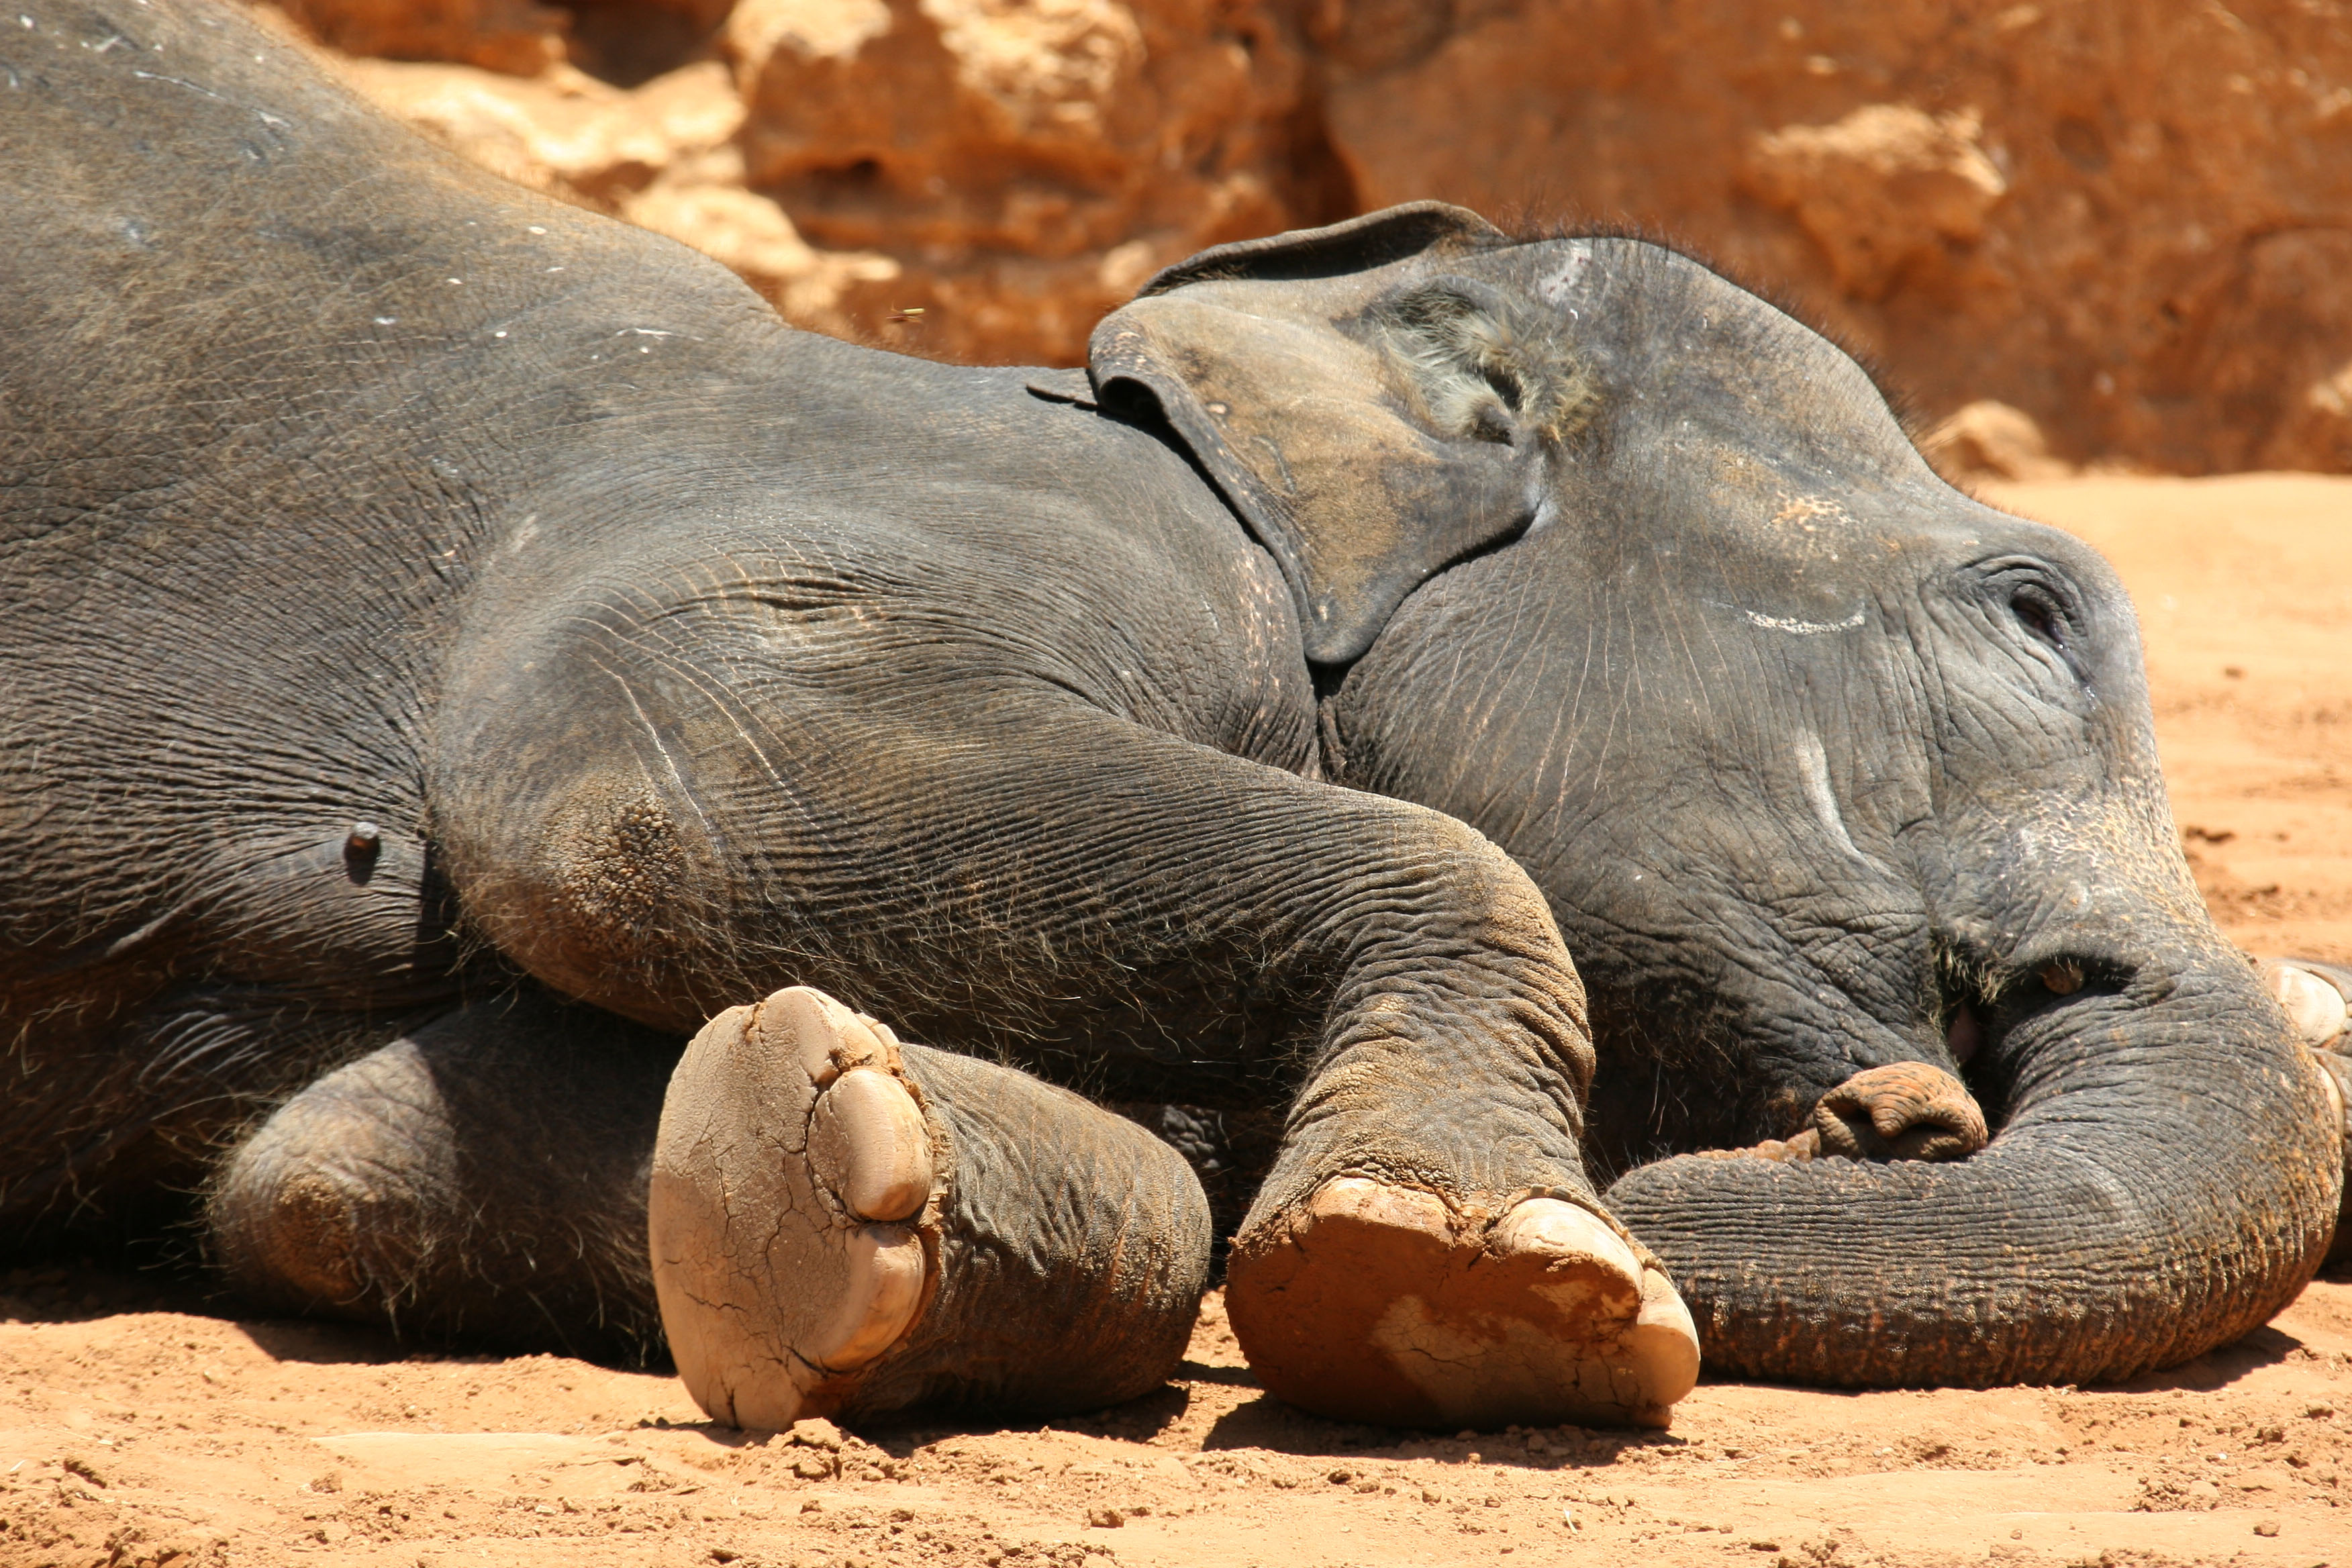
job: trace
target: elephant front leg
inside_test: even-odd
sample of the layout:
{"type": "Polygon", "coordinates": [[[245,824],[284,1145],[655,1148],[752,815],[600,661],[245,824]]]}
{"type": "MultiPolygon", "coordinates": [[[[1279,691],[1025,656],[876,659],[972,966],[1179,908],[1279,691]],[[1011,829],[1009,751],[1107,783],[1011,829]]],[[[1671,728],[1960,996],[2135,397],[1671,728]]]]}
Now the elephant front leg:
{"type": "Polygon", "coordinates": [[[1255,1373],[1286,1400],[1328,1416],[1383,1423],[1493,1428],[1511,1423],[1659,1426],[1696,1382],[1700,1355],[1693,1321],[1661,1268],[1602,1209],[1581,1168],[1572,1086],[1586,1077],[1529,1029],[1499,1038],[1423,1029],[1416,1039],[1381,1034],[1376,1010],[1357,1038],[1344,1040],[1310,1077],[1295,1108],[1283,1152],[1232,1250],[1227,1298],[1232,1324],[1255,1373]]]}
{"type": "MultiPolygon", "coordinates": [[[[1314,1412],[1387,1423],[1656,1422],[1694,1380],[1696,1340],[1670,1288],[1601,1210],[1582,1172],[1580,1114],[1593,1069],[1580,982],[1539,889],[1495,844],[1428,809],[1310,781],[1051,698],[944,713],[909,737],[868,705],[779,704],[761,724],[691,730],[699,791],[650,805],[671,764],[625,773],[516,734],[509,752],[549,758],[544,781],[469,763],[455,778],[499,777],[501,796],[445,799],[454,877],[478,925],[524,969],[620,1013],[650,1019],[700,1016],[718,984],[755,995],[789,978],[879,1002],[904,996],[959,1047],[1030,1048],[1060,1036],[1302,1086],[1274,1171],[1233,1255],[1230,1300],[1244,1349],[1270,1388],[1314,1412]],[[667,823],[662,866],[718,868],[676,907],[636,919],[583,843],[646,854],[639,835],[553,827],[613,800],[632,801],[630,823],[667,823]],[[793,756],[748,760],[734,740],[771,732],[790,712],[793,756]]],[[[1034,1085],[906,1048],[886,1076],[923,1110],[938,1193],[929,1205],[861,1209],[845,1186],[867,1153],[828,1173],[796,1129],[835,1092],[762,1047],[671,1089],[711,1105],[708,1152],[670,1168],[696,1192],[698,1242],[663,1257],[711,1273],[664,1299],[713,1315],[714,1374],[703,1389],[713,1408],[767,1424],[817,1399],[872,1410],[894,1365],[940,1378],[938,1397],[987,1397],[955,1335],[1001,1319],[1010,1368],[1047,1367],[1074,1386],[1096,1373],[1059,1351],[1053,1314],[1095,1296],[1133,1300],[1123,1247],[1158,1245],[1188,1210],[1136,1182],[1160,1147],[1129,1124],[1034,1085]],[[785,1120],[768,1129],[728,1120],[753,1091],[771,1083],[785,1120]],[[822,1301],[792,1296],[795,1278],[831,1279],[822,1301]]],[[[1169,1357],[1155,1306],[1125,1346],[1103,1341],[1110,1368],[1169,1357]]],[[[1034,1396],[1007,1371],[1003,1402],[1034,1396]]]]}
{"type": "Polygon", "coordinates": [[[809,988],[794,987],[719,1015],[690,1044],[669,1085],[652,1173],[648,1215],[655,1284],[674,1357],[689,1393],[719,1421],[772,1430],[811,1415],[870,1415],[921,1404],[1061,1413],[1136,1398],[1168,1378],[1182,1354],[1206,1280],[1210,1246],[1208,1205],[1190,1168],[1174,1150],[1128,1121],[1011,1068],[898,1042],[888,1028],[809,988]]]}

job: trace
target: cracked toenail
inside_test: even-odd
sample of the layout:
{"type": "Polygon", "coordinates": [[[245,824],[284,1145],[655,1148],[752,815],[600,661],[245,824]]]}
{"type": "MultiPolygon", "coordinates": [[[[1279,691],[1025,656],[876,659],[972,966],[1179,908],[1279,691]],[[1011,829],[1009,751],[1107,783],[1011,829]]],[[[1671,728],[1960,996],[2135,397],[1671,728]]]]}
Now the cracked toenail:
{"type": "Polygon", "coordinates": [[[1449,1237],[1453,1227],[1444,1203],[1434,1194],[1416,1189],[1402,1188],[1363,1177],[1339,1177],[1322,1184],[1306,1205],[1308,1214],[1318,1218],[1349,1218],[1368,1224],[1420,1231],[1441,1239],[1449,1237]]]}
{"type": "Polygon", "coordinates": [[[831,1178],[837,1195],[853,1214],[866,1220],[902,1220],[916,1215],[929,1199],[932,1180],[928,1129],[909,1093],[889,1074],[861,1066],[842,1073],[823,1094],[814,1110],[809,1139],[810,1156],[831,1178]]]}

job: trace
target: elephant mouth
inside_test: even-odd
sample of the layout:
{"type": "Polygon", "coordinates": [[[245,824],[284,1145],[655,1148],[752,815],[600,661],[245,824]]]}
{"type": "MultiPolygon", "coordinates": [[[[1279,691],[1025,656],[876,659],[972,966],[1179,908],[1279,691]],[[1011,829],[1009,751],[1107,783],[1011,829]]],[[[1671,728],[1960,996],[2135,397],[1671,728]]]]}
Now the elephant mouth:
{"type": "MultiPolygon", "coordinates": [[[[1957,985],[1947,993],[1945,1044],[1959,1075],[1926,1062],[1904,1061],[1858,1071],[1821,1098],[1801,1127],[1783,1137],[1710,1154],[1798,1162],[1831,1157],[1885,1162],[1965,1160],[1987,1147],[2000,1127],[2001,1089],[1993,1066],[2002,1058],[2001,1041],[2021,1023],[2084,990],[2088,968],[2077,960],[2058,960],[2035,970],[2027,989],[2037,994],[2009,998],[2007,1006],[1957,985]]],[[[2317,1069],[2325,1094],[2326,1124],[2352,1148],[2352,968],[2300,959],[2253,958],[2264,990],[2278,1003],[2317,1069]]]]}
{"type": "Polygon", "coordinates": [[[2011,1035],[2028,1023],[2050,1025],[2049,1012],[2084,992],[2096,970],[2082,960],[2063,957],[2044,963],[1999,994],[1978,980],[1985,968],[1946,953],[1937,966],[1944,1045],[1957,1073],[1933,1062],[1905,1060],[1858,1070],[1822,1096],[1794,1131],[1726,1153],[1793,1162],[1832,1157],[1880,1162],[1946,1162],[1965,1160],[1988,1147],[2005,1120],[2004,1046],[2011,1035]]]}

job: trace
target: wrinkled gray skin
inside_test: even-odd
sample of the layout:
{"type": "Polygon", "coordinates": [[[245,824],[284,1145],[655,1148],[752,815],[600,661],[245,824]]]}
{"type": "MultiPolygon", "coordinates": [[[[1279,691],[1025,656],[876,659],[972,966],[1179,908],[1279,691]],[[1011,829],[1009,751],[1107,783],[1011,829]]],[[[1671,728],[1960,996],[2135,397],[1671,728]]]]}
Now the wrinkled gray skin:
{"type": "Polygon", "coordinates": [[[1209,255],[1105,323],[1087,377],[928,364],[790,331],[730,276],[678,247],[506,187],[385,123],[236,16],[177,5],[33,0],[0,54],[0,1247],[153,1226],[259,1110],[393,1037],[510,1043],[441,1153],[472,1227],[371,1305],[430,1335],[622,1352],[652,1332],[642,1254],[641,1152],[677,1043],[712,1012],[794,981],[821,986],[929,1043],[1017,1060],[1108,1098],[1293,1110],[1259,1215],[1348,1170],[1457,1193],[1595,1193],[1668,1263],[1717,1367],[1846,1384],[2088,1380],[2181,1360],[2259,1323],[2317,1266],[2336,1211],[2342,1155],[2310,1067],[2190,886],[2161,793],[2132,610],[2110,568],[2079,542],[1976,505],[1928,472],[1864,374],[1826,342],[1685,258],[1624,239],[1509,243],[1465,213],[1423,207],[1209,255]],[[1791,1134],[1832,1085],[1897,1060],[1965,1073],[1998,1136],[1957,1163],[1669,1158],[1791,1134]]]}

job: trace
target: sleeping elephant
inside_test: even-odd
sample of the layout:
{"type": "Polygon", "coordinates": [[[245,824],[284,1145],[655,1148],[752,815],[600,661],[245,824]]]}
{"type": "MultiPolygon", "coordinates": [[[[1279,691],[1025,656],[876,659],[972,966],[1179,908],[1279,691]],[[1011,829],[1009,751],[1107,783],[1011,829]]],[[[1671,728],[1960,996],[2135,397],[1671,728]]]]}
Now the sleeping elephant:
{"type": "Polygon", "coordinates": [[[2267,1319],[2318,1266],[2340,1203],[2344,1119],[2323,1070],[2200,904],[2169,825],[2129,602],[2094,552],[1939,483],[1853,363],[1793,321],[1681,255],[1625,238],[1516,238],[1433,203],[1211,251],[1162,273],[1097,330],[1085,373],[940,366],[795,331],[711,261],[475,172],[345,96],[277,37],[198,0],[35,0],[0,39],[0,1235],[14,1250],[161,1226],[198,1188],[211,1255],[251,1306],[355,1316],[428,1338],[625,1355],[666,1343],[704,1407],[744,1426],[933,1403],[1064,1410],[1135,1395],[1170,1373],[1208,1276],[1213,1220],[1193,1170],[1110,1102],[1169,1104],[1162,1130],[1274,1117],[1230,1250],[1230,1314],[1265,1384],[1313,1411],[1398,1423],[1662,1422],[1698,1367],[1853,1385],[2099,1380],[2189,1358],[2267,1319]]]}

